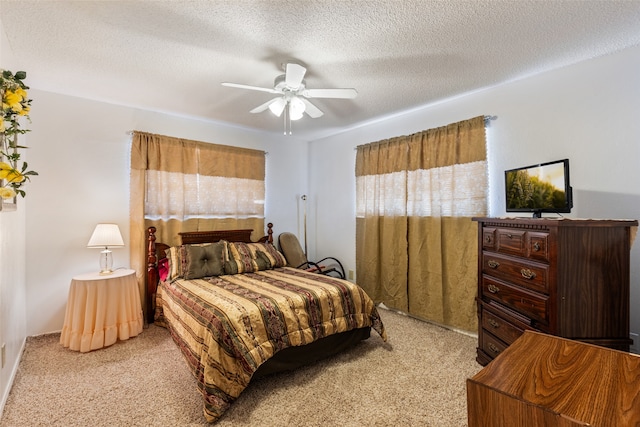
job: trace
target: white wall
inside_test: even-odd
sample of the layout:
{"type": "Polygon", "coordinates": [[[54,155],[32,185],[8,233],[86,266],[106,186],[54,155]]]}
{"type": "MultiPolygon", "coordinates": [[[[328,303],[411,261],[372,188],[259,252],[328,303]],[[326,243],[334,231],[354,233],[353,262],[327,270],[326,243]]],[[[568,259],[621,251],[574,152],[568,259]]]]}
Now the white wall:
{"type": "MultiPolygon", "coordinates": [[[[640,218],[640,73],[640,46],[622,52],[464,96],[361,127],[339,135],[312,142],[309,149],[311,198],[316,201],[310,221],[310,239],[316,257],[332,255],[342,258],[346,269],[355,269],[355,184],[354,171],[356,146],[390,137],[409,134],[481,115],[497,115],[488,128],[488,157],[490,173],[490,216],[505,216],[503,170],[563,158],[570,158],[571,181],[574,191],[575,205],[570,217],[583,218],[640,218]],[[329,151],[331,156],[321,156],[329,151]]],[[[631,253],[631,332],[640,333],[640,243],[637,238],[631,253]]]]}
{"type": "Polygon", "coordinates": [[[16,211],[0,211],[0,343],[5,345],[5,363],[0,372],[0,414],[1,414],[16,371],[25,340],[26,333],[25,270],[25,206],[22,200],[18,200],[19,205],[16,211]]]}
{"type": "MultiPolygon", "coordinates": [[[[18,366],[20,356],[24,346],[26,333],[25,268],[25,231],[26,205],[24,200],[18,200],[18,210],[0,212],[0,346],[5,345],[5,364],[0,370],[0,414],[1,414],[18,366]]],[[[0,69],[7,69],[17,71],[14,67],[15,62],[0,20],[0,69]]],[[[27,144],[27,138],[23,136],[19,139],[21,144],[27,144]]],[[[21,153],[23,159],[28,160],[28,153],[21,153]]]]}
{"type": "MultiPolygon", "coordinates": [[[[96,223],[107,221],[119,224],[126,244],[129,240],[129,190],[130,130],[137,130],[215,143],[267,150],[267,184],[266,220],[274,223],[276,232],[295,231],[297,195],[306,191],[306,166],[307,144],[291,137],[268,137],[254,132],[222,125],[119,106],[36,90],[32,90],[32,131],[29,136],[30,166],[40,173],[27,187],[29,207],[26,220],[26,250],[28,262],[26,268],[27,298],[27,335],[35,335],[62,330],[70,279],[77,274],[94,271],[98,268],[98,252],[85,247],[96,223]]],[[[129,252],[126,248],[114,250],[114,266],[129,266],[129,252]]]]}

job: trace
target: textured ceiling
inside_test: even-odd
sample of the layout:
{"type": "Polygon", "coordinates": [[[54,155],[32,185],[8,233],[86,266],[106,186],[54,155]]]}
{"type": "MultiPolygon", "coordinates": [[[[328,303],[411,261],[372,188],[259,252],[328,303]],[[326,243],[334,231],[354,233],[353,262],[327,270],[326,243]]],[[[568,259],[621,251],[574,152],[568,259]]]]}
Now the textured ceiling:
{"type": "Polygon", "coordinates": [[[312,140],[392,114],[598,56],[640,44],[640,1],[511,0],[443,1],[427,0],[347,1],[280,1],[24,1],[0,0],[0,16],[12,53],[13,63],[28,73],[27,83],[34,88],[120,104],[218,121],[269,132],[282,133],[284,121],[267,111],[252,115],[248,111],[272,98],[272,94],[220,86],[222,81],[273,88],[273,79],[283,72],[281,64],[293,60],[307,66],[306,85],[310,88],[354,87],[359,93],[355,100],[313,99],[314,104],[326,113],[318,119],[306,117],[293,123],[293,132],[299,137],[312,140]]]}

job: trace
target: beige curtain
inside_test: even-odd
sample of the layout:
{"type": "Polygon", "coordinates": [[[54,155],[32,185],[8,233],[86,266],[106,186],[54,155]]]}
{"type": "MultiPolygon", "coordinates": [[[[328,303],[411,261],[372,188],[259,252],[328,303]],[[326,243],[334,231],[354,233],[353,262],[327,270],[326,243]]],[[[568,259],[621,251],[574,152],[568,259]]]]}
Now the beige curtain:
{"type": "Polygon", "coordinates": [[[135,131],[133,135],[131,151],[130,232],[131,237],[130,254],[132,267],[137,271],[141,294],[144,302],[144,277],[147,269],[145,233],[148,226],[157,227],[157,241],[172,245],[180,244],[178,232],[191,231],[229,229],[255,229],[254,239],[261,238],[264,228],[265,168],[265,153],[261,151],[195,141],[135,131]]]}
{"type": "Polygon", "coordinates": [[[374,300],[421,318],[464,330],[473,331],[477,328],[475,301],[477,278],[477,227],[470,217],[487,215],[487,173],[484,117],[476,118],[408,136],[394,138],[357,147],[356,164],[356,199],[357,208],[356,231],[356,266],[358,281],[374,300]]]}

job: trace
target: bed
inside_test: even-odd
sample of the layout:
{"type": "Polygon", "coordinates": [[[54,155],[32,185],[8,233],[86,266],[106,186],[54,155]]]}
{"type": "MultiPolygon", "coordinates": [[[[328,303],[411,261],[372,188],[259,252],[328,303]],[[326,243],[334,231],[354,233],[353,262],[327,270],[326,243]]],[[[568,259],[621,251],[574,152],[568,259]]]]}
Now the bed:
{"type": "Polygon", "coordinates": [[[254,378],[296,368],[338,353],[369,337],[372,327],[386,342],[386,333],[374,303],[359,286],[347,281],[286,266],[286,260],[273,244],[273,225],[269,222],[267,235],[256,242],[251,241],[251,230],[204,231],[180,233],[181,245],[172,247],[156,241],[154,226],[147,230],[147,249],[148,261],[146,302],[149,322],[155,322],[168,328],[196,380],[204,401],[204,416],[209,423],[217,421],[254,378]]]}

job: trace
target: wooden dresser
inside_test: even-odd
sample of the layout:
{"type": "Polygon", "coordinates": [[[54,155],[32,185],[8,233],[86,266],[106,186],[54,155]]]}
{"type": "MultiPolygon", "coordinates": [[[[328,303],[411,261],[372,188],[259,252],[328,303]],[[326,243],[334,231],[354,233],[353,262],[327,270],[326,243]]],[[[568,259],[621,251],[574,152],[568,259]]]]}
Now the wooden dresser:
{"type": "Polygon", "coordinates": [[[515,218],[511,219],[489,218],[473,218],[479,225],[478,241],[479,253],[477,307],[478,311],[479,341],[476,360],[484,366],[511,344],[527,329],[626,351],[632,342],[629,337],[630,228],[638,226],[638,221],[515,218]]]}
{"type": "Polygon", "coordinates": [[[467,380],[468,427],[551,427],[606,426],[617,427],[640,426],[640,356],[531,331],[527,331],[521,337],[490,364],[473,377],[467,380]]]}

